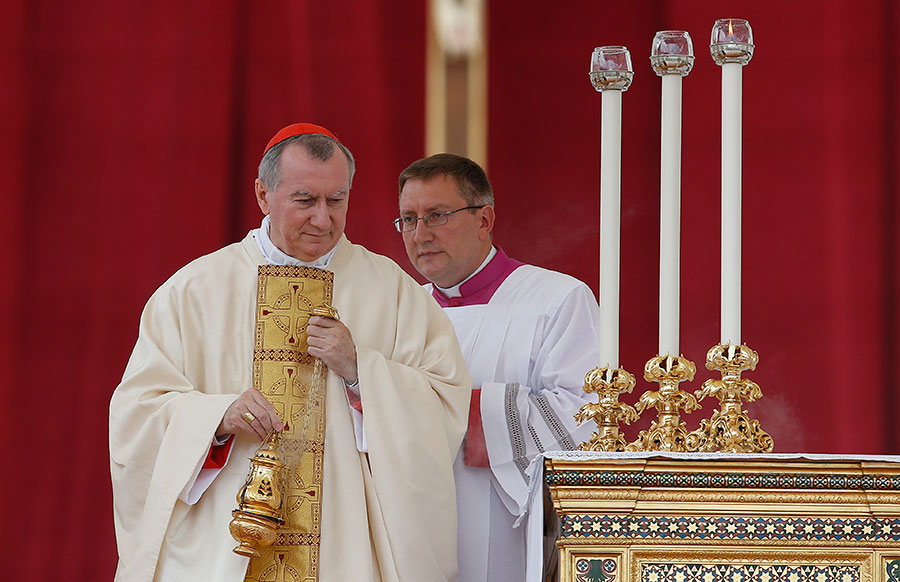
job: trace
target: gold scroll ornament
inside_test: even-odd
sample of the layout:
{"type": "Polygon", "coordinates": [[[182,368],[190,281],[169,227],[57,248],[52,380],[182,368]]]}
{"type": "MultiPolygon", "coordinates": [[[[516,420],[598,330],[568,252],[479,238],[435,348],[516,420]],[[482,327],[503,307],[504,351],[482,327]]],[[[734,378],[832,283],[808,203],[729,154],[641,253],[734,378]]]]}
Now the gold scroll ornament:
{"type": "Polygon", "coordinates": [[[733,453],[771,453],[775,445],[772,437],[762,429],[758,420],[749,418],[748,413],[742,409],[743,399],[752,402],[762,397],[762,390],[754,381],[740,377],[743,371],[755,369],[759,359],[758,353],[745,345],[733,345],[727,343],[714,346],[708,351],[706,358],[706,368],[721,371],[722,379],[707,379],[695,394],[699,400],[714,396],[720,401],[720,409],[714,412],[711,418],[702,420],[699,428],[687,435],[687,450],[703,452],[718,451],[733,453]]]}
{"type": "Polygon", "coordinates": [[[695,397],[679,388],[679,383],[693,380],[696,370],[695,363],[680,356],[672,356],[668,355],[651,358],[645,365],[644,380],[659,382],[659,391],[646,391],[640,398],[635,408],[638,413],[654,407],[658,413],[658,420],[651,423],[649,429],[640,432],[637,439],[626,446],[626,451],[654,451],[658,450],[680,452],[686,451],[686,423],[680,420],[680,409],[689,413],[701,408],[695,397]]]}
{"type": "Polygon", "coordinates": [[[284,430],[271,436],[252,459],[247,482],[238,494],[239,509],[233,512],[232,533],[243,543],[234,551],[251,557],[246,576],[247,581],[258,582],[279,580],[314,581],[318,580],[318,563],[321,526],[321,499],[324,458],[325,410],[325,379],[327,371],[322,362],[308,353],[306,331],[309,317],[315,315],[337,318],[337,313],[332,307],[333,272],[307,267],[264,265],[259,267],[253,374],[255,387],[270,401],[284,423],[284,430]],[[245,539],[234,533],[236,529],[246,532],[245,539]],[[267,500],[270,506],[261,508],[259,503],[267,500]]]}
{"type": "Polygon", "coordinates": [[[636,410],[631,406],[618,401],[619,394],[631,392],[635,384],[634,376],[622,368],[601,367],[593,369],[585,375],[584,393],[596,392],[599,396],[599,403],[585,403],[574,416],[579,425],[592,418],[599,428],[599,432],[593,432],[590,440],[579,445],[579,450],[596,451],[624,451],[626,446],[625,437],[618,430],[619,421],[629,424],[638,418],[636,410]]]}

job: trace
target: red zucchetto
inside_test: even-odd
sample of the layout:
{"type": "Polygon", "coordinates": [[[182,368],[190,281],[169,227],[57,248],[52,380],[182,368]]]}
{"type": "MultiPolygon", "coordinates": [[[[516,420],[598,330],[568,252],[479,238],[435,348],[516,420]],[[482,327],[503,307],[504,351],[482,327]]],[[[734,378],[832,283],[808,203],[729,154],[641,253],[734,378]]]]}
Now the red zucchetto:
{"type": "Polygon", "coordinates": [[[283,128],[276,133],[268,143],[265,148],[263,155],[265,155],[272,147],[285,140],[296,136],[312,134],[322,134],[332,138],[339,143],[341,143],[339,139],[330,131],[326,128],[315,124],[307,123],[294,123],[283,128]]]}

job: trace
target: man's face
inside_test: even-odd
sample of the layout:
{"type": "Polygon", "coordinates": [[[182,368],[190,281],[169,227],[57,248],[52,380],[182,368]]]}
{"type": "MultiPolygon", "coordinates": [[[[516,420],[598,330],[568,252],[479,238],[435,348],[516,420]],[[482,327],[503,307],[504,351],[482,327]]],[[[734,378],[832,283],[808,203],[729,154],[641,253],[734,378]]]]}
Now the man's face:
{"type": "MultiPolygon", "coordinates": [[[[429,228],[420,220],[415,230],[402,234],[408,257],[419,273],[440,287],[449,287],[457,284],[470,275],[485,259],[491,246],[490,233],[493,226],[494,215],[492,207],[488,206],[480,209],[466,210],[450,215],[446,224],[429,228]]],[[[469,205],[460,193],[455,177],[443,175],[427,180],[410,179],[404,185],[400,199],[400,216],[424,217],[434,212],[452,211],[469,205]]]]}
{"type": "Polygon", "coordinates": [[[299,145],[289,145],[282,153],[279,165],[281,177],[276,189],[268,191],[259,179],[255,184],[257,199],[262,212],[270,216],[270,238],[277,247],[287,254],[302,261],[311,262],[325,254],[337,244],[345,228],[349,193],[349,164],[344,154],[338,148],[327,161],[311,159],[305,149],[299,145]]]}

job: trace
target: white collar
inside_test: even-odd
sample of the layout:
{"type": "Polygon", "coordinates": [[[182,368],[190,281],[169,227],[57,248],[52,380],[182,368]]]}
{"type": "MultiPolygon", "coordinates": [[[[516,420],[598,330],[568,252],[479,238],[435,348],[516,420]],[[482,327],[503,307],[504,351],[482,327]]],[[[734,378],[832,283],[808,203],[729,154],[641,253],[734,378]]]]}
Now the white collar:
{"type": "Polygon", "coordinates": [[[259,228],[252,231],[254,237],[260,250],[268,264],[314,267],[323,269],[327,267],[340,244],[340,240],[329,252],[311,262],[307,262],[299,260],[285,253],[272,242],[269,235],[270,225],[270,218],[267,214],[263,219],[259,228]]]}
{"type": "Polygon", "coordinates": [[[487,265],[496,254],[497,252],[496,248],[493,245],[488,255],[481,265],[472,273],[461,282],[448,288],[443,288],[435,284],[434,286],[447,298],[459,297],[462,295],[460,291],[461,285],[468,281],[487,266],[487,265]]]}

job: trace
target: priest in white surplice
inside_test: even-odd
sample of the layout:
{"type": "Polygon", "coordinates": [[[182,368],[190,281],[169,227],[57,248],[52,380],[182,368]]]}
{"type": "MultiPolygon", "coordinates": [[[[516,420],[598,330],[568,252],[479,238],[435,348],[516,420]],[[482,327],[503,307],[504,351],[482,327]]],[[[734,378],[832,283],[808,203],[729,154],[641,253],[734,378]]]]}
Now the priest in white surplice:
{"type": "MultiPolygon", "coordinates": [[[[513,528],[515,517],[524,508],[527,494],[526,467],[538,451],[572,449],[590,437],[591,426],[577,427],[572,415],[588,400],[582,389],[585,373],[598,365],[598,306],[593,294],[585,284],[568,275],[515,261],[492,243],[494,204],[492,188],[483,170],[469,159],[450,154],[438,154],[413,163],[400,174],[400,217],[395,222],[402,235],[410,261],[431,284],[426,285],[452,321],[474,381],[467,439],[454,467],[458,497],[460,582],[522,582],[525,578],[525,528],[513,528]]],[[[535,244],[541,244],[542,237],[536,232],[535,244]]],[[[543,238],[543,245],[556,242],[543,238]]]]}
{"type": "Polygon", "coordinates": [[[342,319],[309,318],[308,351],[327,365],[320,542],[314,554],[314,578],[324,582],[369,581],[456,580],[456,514],[452,464],[465,430],[471,383],[450,322],[426,292],[393,262],[351,243],[343,234],[354,165],[352,155],[325,127],[296,123],[279,132],[267,146],[255,187],[264,222],[243,240],[198,259],[177,272],[153,294],[142,315],[137,344],[110,405],[110,450],[118,556],[117,581],[270,580],[277,566],[248,571],[248,558],[234,554],[228,527],[237,494],[247,474],[250,458],[266,432],[284,428],[273,406],[253,387],[254,321],[256,310],[258,264],[298,265],[325,269],[334,273],[332,303],[342,319]]]}

